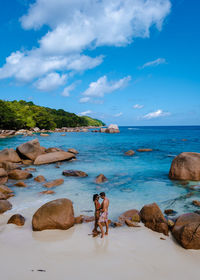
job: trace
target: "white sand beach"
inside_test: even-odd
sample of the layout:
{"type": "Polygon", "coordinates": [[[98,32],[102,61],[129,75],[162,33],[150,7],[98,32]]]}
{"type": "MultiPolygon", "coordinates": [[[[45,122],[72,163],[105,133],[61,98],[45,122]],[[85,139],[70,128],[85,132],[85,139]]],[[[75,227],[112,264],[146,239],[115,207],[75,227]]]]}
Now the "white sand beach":
{"type": "Polygon", "coordinates": [[[0,226],[0,263],[1,279],[12,280],[19,280],[46,279],[51,280],[56,279],[63,280],[68,279],[72,280],[83,279],[115,279],[119,280],[140,279],[168,280],[179,279],[186,280],[199,277],[200,250],[186,250],[180,247],[172,238],[152,231],[146,228],[141,224],[141,228],[130,228],[126,227],[116,228],[111,228],[108,236],[103,239],[99,237],[94,238],[89,235],[92,230],[93,223],[77,225],[66,231],[54,230],[50,230],[39,232],[32,232],[31,227],[31,219],[27,219],[25,226],[21,228],[11,224],[6,225],[8,214],[1,215],[0,226]],[[160,237],[166,238],[162,241],[160,237]]]}

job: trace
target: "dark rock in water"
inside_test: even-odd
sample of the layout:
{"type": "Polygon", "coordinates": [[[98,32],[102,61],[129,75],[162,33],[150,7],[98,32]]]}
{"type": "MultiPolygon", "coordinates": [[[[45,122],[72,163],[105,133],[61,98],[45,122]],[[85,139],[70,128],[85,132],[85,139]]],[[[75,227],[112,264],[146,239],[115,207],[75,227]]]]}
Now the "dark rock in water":
{"type": "Polygon", "coordinates": [[[196,210],[196,211],[193,212],[196,213],[200,215],[200,210],[196,210]]]}
{"type": "Polygon", "coordinates": [[[36,170],[36,168],[26,168],[23,170],[31,172],[35,172],[36,170]]]}
{"type": "Polygon", "coordinates": [[[200,191],[200,185],[193,185],[195,186],[190,186],[190,189],[196,191],[200,191]]]}
{"type": "Polygon", "coordinates": [[[76,149],[72,148],[68,149],[68,152],[75,154],[79,154],[79,153],[76,149]]]}
{"type": "Polygon", "coordinates": [[[125,155],[130,156],[132,156],[136,153],[132,150],[128,150],[130,151],[125,152],[125,155]]]}
{"type": "Polygon", "coordinates": [[[8,178],[11,179],[18,180],[22,180],[27,179],[33,177],[31,173],[27,172],[28,171],[21,170],[15,169],[17,170],[13,170],[8,173],[8,178]]]}
{"type": "Polygon", "coordinates": [[[51,201],[45,204],[38,209],[33,216],[32,221],[32,225],[33,231],[40,231],[48,229],[59,229],[64,230],[68,229],[73,226],[75,222],[73,206],[71,201],[69,199],[63,198],[64,199],[59,199],[51,201]]]}
{"type": "Polygon", "coordinates": [[[97,176],[95,182],[98,184],[103,183],[109,180],[102,174],[101,174],[97,176]]]}
{"type": "Polygon", "coordinates": [[[44,153],[44,149],[41,147],[39,142],[38,139],[34,139],[28,142],[24,143],[17,147],[17,152],[21,158],[26,159],[34,160],[40,155],[44,153]]]}
{"type": "Polygon", "coordinates": [[[51,188],[57,186],[58,186],[64,183],[64,180],[62,179],[58,179],[54,180],[50,182],[45,183],[43,186],[47,188],[51,188]]]}
{"type": "Polygon", "coordinates": [[[141,210],[140,213],[141,219],[145,226],[153,230],[154,231],[162,233],[166,235],[168,235],[168,226],[167,221],[163,215],[160,209],[156,203],[152,203],[152,204],[145,205],[141,210]]]}
{"type": "Polygon", "coordinates": [[[140,222],[140,213],[139,211],[135,209],[130,209],[132,210],[129,210],[120,215],[118,219],[120,223],[124,224],[126,219],[127,219],[134,222],[140,222]]]}
{"type": "Polygon", "coordinates": [[[69,176],[80,177],[87,177],[88,175],[88,174],[82,171],[76,170],[66,170],[61,173],[65,176],[69,176]]]}
{"type": "Polygon", "coordinates": [[[8,209],[9,211],[12,207],[12,205],[9,201],[5,200],[0,200],[0,214],[1,214],[7,211],[8,209]]]}
{"type": "Polygon", "coordinates": [[[61,151],[57,151],[59,152],[54,152],[48,153],[38,156],[34,162],[35,165],[39,165],[52,163],[60,161],[67,161],[72,159],[75,158],[75,155],[72,153],[61,151]]]}
{"type": "Polygon", "coordinates": [[[169,176],[171,179],[180,180],[188,180],[199,181],[200,179],[200,153],[185,152],[180,154],[172,161],[171,167],[169,172],[169,176]]]}
{"type": "Polygon", "coordinates": [[[55,194],[55,192],[51,190],[46,190],[48,191],[43,191],[39,193],[41,194],[55,194]]]}
{"type": "Polygon", "coordinates": [[[46,181],[45,177],[41,175],[39,175],[33,179],[38,182],[42,182],[46,181]]]}
{"type": "Polygon", "coordinates": [[[20,187],[27,187],[27,184],[23,183],[25,182],[19,181],[21,182],[17,182],[15,185],[15,186],[20,187]]]}
{"type": "Polygon", "coordinates": [[[195,206],[200,207],[200,201],[196,200],[195,200],[191,202],[193,203],[192,204],[195,206]]]}
{"type": "Polygon", "coordinates": [[[18,226],[23,226],[25,223],[25,219],[22,215],[18,214],[13,215],[10,219],[9,219],[7,223],[9,224],[13,223],[11,224],[16,224],[18,226]]]}
{"type": "Polygon", "coordinates": [[[172,209],[165,209],[164,212],[166,215],[173,216],[177,214],[177,212],[172,209]]]}
{"type": "Polygon", "coordinates": [[[195,213],[188,213],[182,215],[178,217],[172,231],[172,233],[175,238],[179,244],[183,247],[187,249],[200,249],[200,215],[195,213]]]}
{"type": "Polygon", "coordinates": [[[13,149],[5,149],[1,151],[0,152],[0,162],[4,162],[7,161],[15,163],[21,162],[21,158],[18,156],[17,152],[13,149]]]}
{"type": "Polygon", "coordinates": [[[114,222],[113,225],[115,227],[121,227],[123,224],[119,222],[114,222]]]}

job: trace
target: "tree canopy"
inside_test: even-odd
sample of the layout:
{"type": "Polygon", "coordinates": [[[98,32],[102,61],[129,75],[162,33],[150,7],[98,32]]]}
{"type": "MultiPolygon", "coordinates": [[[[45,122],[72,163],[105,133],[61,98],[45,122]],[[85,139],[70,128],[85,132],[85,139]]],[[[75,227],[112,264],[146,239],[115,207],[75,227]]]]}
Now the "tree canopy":
{"type": "Polygon", "coordinates": [[[52,129],[66,127],[94,126],[101,126],[105,124],[101,121],[85,116],[81,117],[73,113],[66,112],[62,109],[58,109],[58,110],[40,106],[36,105],[32,102],[27,102],[23,100],[17,101],[16,100],[12,101],[6,101],[0,100],[0,129],[23,129],[21,128],[28,129],[34,127],[38,127],[41,129],[52,129]]]}

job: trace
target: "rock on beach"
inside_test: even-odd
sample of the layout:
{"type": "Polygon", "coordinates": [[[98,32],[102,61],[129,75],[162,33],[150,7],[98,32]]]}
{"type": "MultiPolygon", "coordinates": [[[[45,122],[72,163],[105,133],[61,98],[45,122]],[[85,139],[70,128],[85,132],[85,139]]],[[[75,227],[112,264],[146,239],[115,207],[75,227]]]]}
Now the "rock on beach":
{"type": "Polygon", "coordinates": [[[9,201],[5,200],[0,200],[0,214],[1,214],[11,209],[12,207],[12,205],[9,201]]]}
{"type": "Polygon", "coordinates": [[[14,224],[18,226],[23,226],[25,223],[25,219],[22,215],[18,214],[13,215],[8,221],[7,224],[14,224]]]}
{"type": "Polygon", "coordinates": [[[75,222],[74,213],[72,202],[68,199],[64,198],[60,199],[59,199],[51,201],[45,204],[38,209],[33,216],[32,221],[32,225],[33,231],[40,231],[48,229],[59,229],[64,230],[68,229],[73,226],[75,222]]]}
{"type": "Polygon", "coordinates": [[[172,233],[175,238],[180,245],[186,249],[200,249],[200,215],[195,213],[188,213],[182,215],[178,217],[173,228],[172,233]]]}
{"type": "Polygon", "coordinates": [[[168,226],[167,221],[162,213],[160,209],[156,203],[152,203],[152,204],[145,205],[141,210],[140,213],[141,219],[145,226],[153,230],[154,231],[162,233],[166,235],[168,235],[168,226]]]}

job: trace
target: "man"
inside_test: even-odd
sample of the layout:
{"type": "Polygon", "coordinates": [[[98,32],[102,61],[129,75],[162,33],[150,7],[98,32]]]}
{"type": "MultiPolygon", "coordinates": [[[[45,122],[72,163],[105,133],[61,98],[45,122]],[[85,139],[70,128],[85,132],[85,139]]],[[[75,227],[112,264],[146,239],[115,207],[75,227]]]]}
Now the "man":
{"type": "Polygon", "coordinates": [[[101,192],[100,195],[101,199],[103,199],[103,201],[101,205],[101,213],[98,223],[98,225],[101,231],[101,238],[105,237],[104,236],[104,232],[103,227],[101,223],[105,223],[106,227],[106,230],[105,235],[108,235],[108,211],[109,203],[109,199],[106,197],[105,192],[101,192]]]}

